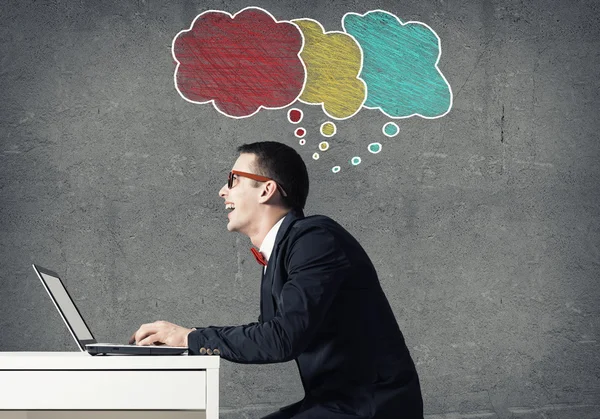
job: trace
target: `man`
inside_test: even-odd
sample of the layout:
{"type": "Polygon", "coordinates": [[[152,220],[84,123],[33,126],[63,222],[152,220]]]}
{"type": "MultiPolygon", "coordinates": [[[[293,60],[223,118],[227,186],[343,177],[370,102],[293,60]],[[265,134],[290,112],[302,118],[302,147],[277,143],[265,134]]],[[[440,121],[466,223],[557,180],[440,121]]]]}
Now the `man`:
{"type": "Polygon", "coordinates": [[[274,142],[259,142],[238,147],[240,154],[229,175],[228,182],[219,192],[229,211],[227,229],[246,234],[261,253],[254,251],[263,271],[261,289],[260,317],[257,322],[241,326],[188,329],[164,321],[143,325],[130,339],[139,345],[160,344],[189,347],[189,354],[217,354],[230,361],[241,363],[270,363],[296,360],[305,392],[303,400],[270,415],[268,419],[283,418],[311,419],[320,418],[423,418],[422,398],[417,372],[371,261],[357,241],[337,223],[325,216],[304,217],[302,211],[308,194],[309,184],[306,166],[296,151],[287,145],[274,142]]]}

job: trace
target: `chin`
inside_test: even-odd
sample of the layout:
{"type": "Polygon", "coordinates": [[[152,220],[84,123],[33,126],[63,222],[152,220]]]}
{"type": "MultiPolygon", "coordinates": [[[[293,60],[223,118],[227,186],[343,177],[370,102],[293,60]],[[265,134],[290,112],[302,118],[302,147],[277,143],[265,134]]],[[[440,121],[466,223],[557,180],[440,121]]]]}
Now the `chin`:
{"type": "Polygon", "coordinates": [[[228,231],[230,232],[234,232],[239,230],[238,229],[235,224],[231,221],[229,221],[226,226],[228,231]]]}

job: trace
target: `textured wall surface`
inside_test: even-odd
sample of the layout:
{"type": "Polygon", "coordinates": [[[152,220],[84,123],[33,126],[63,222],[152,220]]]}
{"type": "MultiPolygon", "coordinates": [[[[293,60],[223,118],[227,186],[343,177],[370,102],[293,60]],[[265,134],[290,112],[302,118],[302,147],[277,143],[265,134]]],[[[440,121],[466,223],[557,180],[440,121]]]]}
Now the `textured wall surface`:
{"type": "MultiPolygon", "coordinates": [[[[306,160],[312,182],[306,213],[331,215],[358,238],[372,258],[420,372],[427,418],[600,419],[600,199],[599,130],[600,90],[600,7],[597,1],[476,1],[332,2],[150,1],[2,1],[0,8],[0,351],[75,351],[73,341],[30,266],[33,262],[60,272],[99,341],[125,341],[141,323],[163,319],[187,326],[243,324],[257,318],[259,277],[246,237],[227,233],[225,208],[217,193],[236,157],[235,146],[260,139],[276,139],[293,145],[306,160]],[[327,158],[312,160],[316,140],[300,147],[283,110],[264,110],[250,118],[233,121],[208,106],[185,102],[174,88],[171,40],[203,10],[218,9],[233,13],[251,5],[263,7],[279,19],[314,18],[328,30],[341,30],[340,20],[346,12],[362,13],[379,8],[430,25],[441,38],[442,56],[439,66],[454,90],[454,106],[447,116],[430,121],[417,117],[398,121],[401,133],[395,138],[382,137],[381,126],[390,120],[376,110],[364,110],[340,124],[327,158]],[[332,175],[330,166],[360,152],[363,163],[332,175]],[[370,141],[382,141],[383,151],[375,156],[363,151],[370,141]]],[[[244,366],[222,361],[221,388],[222,418],[255,418],[303,396],[295,365],[244,366]]],[[[309,131],[328,119],[318,107],[300,105],[309,131]]],[[[369,343],[356,336],[356,342],[369,357],[369,343]]]]}

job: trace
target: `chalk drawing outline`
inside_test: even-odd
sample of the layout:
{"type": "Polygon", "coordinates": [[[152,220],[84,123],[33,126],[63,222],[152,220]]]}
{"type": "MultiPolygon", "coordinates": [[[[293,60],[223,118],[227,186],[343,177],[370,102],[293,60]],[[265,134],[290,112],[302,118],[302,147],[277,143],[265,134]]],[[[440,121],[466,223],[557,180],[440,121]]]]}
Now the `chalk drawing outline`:
{"type": "Polygon", "coordinates": [[[329,143],[326,141],[321,141],[318,145],[318,149],[323,152],[328,151],[330,146],[329,143]]]}
{"type": "Polygon", "coordinates": [[[392,138],[398,135],[400,131],[399,127],[396,123],[392,122],[388,122],[384,124],[382,128],[382,133],[386,136],[390,138],[392,138]],[[395,134],[388,134],[385,130],[388,125],[392,125],[395,126],[396,130],[397,130],[395,134]]]}
{"type": "Polygon", "coordinates": [[[355,15],[360,17],[364,17],[371,13],[380,12],[392,16],[403,26],[411,24],[418,24],[424,26],[434,34],[438,42],[438,56],[435,63],[435,67],[448,87],[450,95],[450,102],[448,108],[445,113],[433,117],[429,117],[416,113],[406,116],[393,116],[388,114],[380,107],[376,107],[362,106],[367,109],[378,109],[386,116],[393,119],[404,119],[416,116],[426,119],[435,119],[440,118],[449,113],[453,105],[453,92],[450,84],[441,71],[438,66],[442,53],[441,40],[437,33],[428,25],[422,22],[416,21],[408,21],[404,23],[394,14],[381,9],[374,9],[362,14],[354,12],[349,12],[345,13],[341,20],[343,29],[346,33],[346,29],[344,22],[347,15],[355,15]]]}
{"type": "MultiPolygon", "coordinates": [[[[287,115],[288,122],[292,124],[298,124],[302,121],[304,117],[304,113],[302,110],[302,109],[297,108],[293,108],[288,110],[287,115]],[[291,112],[293,111],[297,111],[300,113],[300,117],[297,122],[292,121],[291,116],[291,112]]],[[[297,102],[298,100],[296,99],[293,103],[297,102]]]]}
{"type": "Polygon", "coordinates": [[[330,121],[325,121],[327,122],[323,122],[320,126],[320,134],[325,137],[328,138],[330,138],[336,135],[337,131],[337,125],[334,123],[330,121]],[[323,131],[323,127],[328,124],[331,124],[333,127],[333,132],[330,134],[325,134],[323,131]]]}
{"type": "MultiPolygon", "coordinates": [[[[305,74],[305,83],[297,101],[312,106],[320,106],[324,114],[333,119],[340,120],[346,120],[358,114],[362,108],[363,108],[368,96],[368,85],[360,76],[363,69],[364,61],[364,52],[358,40],[352,35],[344,31],[326,31],[321,23],[311,18],[302,18],[293,20],[303,20],[310,21],[317,24],[320,28],[324,36],[330,34],[342,34],[351,38],[359,48],[360,54],[360,67],[356,77],[356,79],[361,81],[365,88],[365,93],[360,105],[354,113],[349,116],[341,118],[330,115],[325,109],[325,102],[307,102],[300,99],[305,88],[308,77],[308,71],[304,62],[301,58],[306,71],[305,74]]],[[[304,35],[301,29],[297,26],[302,34],[303,41],[305,41],[304,35]]],[[[305,43],[303,42],[301,53],[304,49],[305,43]]],[[[295,24],[292,20],[291,22],[295,24]]]]}
{"type": "Polygon", "coordinates": [[[299,127],[294,131],[294,135],[298,138],[304,138],[306,135],[307,131],[303,127],[299,127]],[[298,133],[300,129],[304,133],[300,134],[298,133]]]}
{"type": "Polygon", "coordinates": [[[177,63],[173,78],[176,90],[184,100],[191,103],[198,104],[206,104],[211,103],[218,112],[227,117],[235,119],[240,119],[252,117],[262,109],[275,110],[284,109],[297,102],[306,85],[307,73],[306,65],[300,56],[300,54],[304,48],[305,39],[301,29],[293,22],[286,20],[279,21],[269,12],[265,9],[255,6],[250,6],[242,9],[234,14],[224,11],[214,9],[206,10],[195,17],[188,29],[184,29],[178,32],[173,39],[171,47],[172,56],[177,63]],[[302,44],[297,54],[296,54],[304,69],[304,78],[301,89],[295,99],[286,105],[279,107],[268,107],[261,105],[252,113],[248,115],[238,116],[230,115],[219,109],[215,102],[215,98],[203,102],[190,100],[183,95],[178,86],[177,81],[177,74],[181,64],[175,55],[175,42],[182,33],[190,32],[199,18],[208,13],[221,13],[227,15],[233,20],[239,14],[250,9],[262,11],[273,19],[274,23],[289,23],[296,27],[302,38],[302,44]]]}
{"type": "Polygon", "coordinates": [[[372,142],[374,143],[370,143],[367,148],[369,152],[373,154],[377,154],[381,152],[382,151],[382,147],[381,143],[377,142],[372,142]],[[370,148],[375,145],[379,147],[380,148],[376,151],[374,151],[370,148]]]}
{"type": "Polygon", "coordinates": [[[357,165],[361,164],[362,160],[360,156],[355,156],[351,158],[350,163],[354,166],[359,166],[357,165]]]}

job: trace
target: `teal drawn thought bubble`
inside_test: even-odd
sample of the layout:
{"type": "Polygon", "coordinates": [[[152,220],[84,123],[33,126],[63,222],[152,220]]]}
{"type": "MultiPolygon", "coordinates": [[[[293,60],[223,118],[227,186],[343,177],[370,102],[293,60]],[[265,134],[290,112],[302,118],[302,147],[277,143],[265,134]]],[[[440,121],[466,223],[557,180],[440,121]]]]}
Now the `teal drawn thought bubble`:
{"type": "Polygon", "coordinates": [[[438,118],[448,113],[452,105],[452,94],[450,86],[437,66],[441,53],[440,38],[430,27],[420,22],[403,22],[393,14],[380,10],[375,10],[362,15],[348,12],[341,21],[345,31],[357,40],[363,51],[364,62],[360,77],[367,83],[368,92],[364,107],[378,108],[390,118],[404,118],[416,115],[426,118],[438,118]]]}

